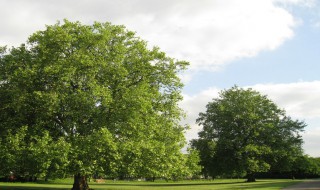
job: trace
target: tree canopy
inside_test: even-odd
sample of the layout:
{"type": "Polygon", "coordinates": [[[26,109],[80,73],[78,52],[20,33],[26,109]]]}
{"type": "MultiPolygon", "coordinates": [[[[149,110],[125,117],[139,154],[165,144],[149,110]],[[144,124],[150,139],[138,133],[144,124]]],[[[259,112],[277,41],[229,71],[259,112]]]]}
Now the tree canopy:
{"type": "Polygon", "coordinates": [[[286,116],[285,111],[281,109],[272,101],[258,92],[251,89],[243,89],[236,86],[228,90],[225,90],[220,93],[219,98],[214,99],[208,103],[206,112],[200,114],[197,123],[203,126],[203,130],[199,133],[199,139],[193,140],[192,145],[200,151],[201,161],[204,167],[204,171],[212,176],[221,175],[247,175],[249,181],[255,181],[254,174],[258,172],[268,171],[272,168],[276,168],[279,170],[286,170],[288,165],[292,164],[297,156],[302,155],[302,138],[300,134],[305,127],[305,123],[286,116]]]}
{"type": "MultiPolygon", "coordinates": [[[[129,31],[122,26],[96,22],[92,25],[84,25],[78,22],[72,22],[65,20],[33,34],[29,38],[27,42],[19,47],[1,48],[0,57],[0,146],[15,146],[20,143],[34,147],[32,155],[36,158],[39,153],[37,149],[43,146],[42,151],[48,150],[49,158],[32,169],[40,168],[32,175],[54,176],[53,172],[58,171],[57,167],[66,166],[64,172],[85,175],[102,174],[114,177],[146,176],[153,177],[165,177],[170,178],[175,172],[175,168],[184,166],[183,155],[180,151],[185,143],[183,132],[185,128],[178,123],[183,114],[177,103],[183,98],[180,93],[183,86],[177,74],[185,70],[188,63],[184,61],[178,61],[167,56],[156,47],[149,49],[146,42],[137,37],[134,32],[129,31]],[[54,160],[54,146],[63,146],[59,154],[65,155],[59,160],[54,160]],[[19,136],[19,142],[14,143],[8,139],[14,136],[19,136]]],[[[2,173],[10,171],[19,172],[16,168],[22,161],[16,161],[18,165],[10,164],[2,173]]],[[[6,156],[10,157],[9,149],[0,159],[7,160],[6,156]]],[[[15,155],[15,159],[24,159],[22,155],[15,155]]]]}

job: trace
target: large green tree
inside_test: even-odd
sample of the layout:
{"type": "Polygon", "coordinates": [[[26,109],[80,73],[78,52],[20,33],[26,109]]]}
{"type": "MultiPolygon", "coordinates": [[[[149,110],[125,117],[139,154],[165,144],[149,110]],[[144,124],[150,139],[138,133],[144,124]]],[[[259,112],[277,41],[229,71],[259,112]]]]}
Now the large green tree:
{"type": "MultiPolygon", "coordinates": [[[[180,151],[184,144],[183,126],[179,125],[179,121],[183,114],[177,103],[183,98],[180,93],[182,86],[178,74],[185,69],[188,63],[183,61],[178,61],[167,56],[156,47],[149,49],[146,42],[137,37],[134,32],[128,31],[122,26],[118,26],[107,23],[95,23],[91,25],[83,25],[78,22],[71,22],[66,20],[62,23],[58,23],[31,35],[26,44],[8,49],[1,47],[0,58],[0,138],[4,139],[9,134],[18,134],[24,126],[26,131],[23,139],[26,145],[41,143],[43,138],[53,142],[65,142],[71,147],[65,150],[69,160],[68,171],[75,174],[75,183],[73,189],[88,189],[84,176],[99,172],[114,177],[128,177],[132,176],[169,177],[175,172],[172,166],[177,164],[176,160],[183,155],[180,151]]],[[[47,164],[48,171],[47,175],[56,168],[47,164]]]]}
{"type": "Polygon", "coordinates": [[[300,121],[293,120],[285,114],[284,110],[278,108],[278,106],[269,99],[258,92],[251,89],[243,89],[236,86],[230,89],[222,91],[219,97],[208,103],[206,112],[200,113],[197,122],[204,128],[199,134],[199,139],[193,141],[193,146],[199,150],[204,166],[208,172],[214,175],[237,175],[246,174],[249,182],[255,181],[254,173],[259,172],[268,171],[271,166],[281,168],[280,162],[288,162],[293,163],[295,157],[302,154],[302,139],[300,133],[305,128],[305,123],[300,121]],[[212,147],[211,151],[205,148],[205,147],[212,147]]]}

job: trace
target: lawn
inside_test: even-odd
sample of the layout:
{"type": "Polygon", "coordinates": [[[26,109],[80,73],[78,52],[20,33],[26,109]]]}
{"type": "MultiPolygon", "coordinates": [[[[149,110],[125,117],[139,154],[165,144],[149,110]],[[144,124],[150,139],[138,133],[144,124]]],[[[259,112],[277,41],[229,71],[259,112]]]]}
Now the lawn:
{"type": "MultiPolygon", "coordinates": [[[[127,182],[119,181],[115,182],[111,181],[107,181],[106,183],[96,183],[92,182],[89,184],[90,188],[97,190],[140,190],[138,189],[147,190],[199,190],[218,190],[222,189],[229,190],[246,189],[253,190],[257,189],[262,190],[278,190],[293,184],[302,182],[298,180],[258,180],[254,183],[245,183],[243,179],[239,180],[233,179],[234,180],[226,179],[228,180],[219,179],[212,181],[193,181],[171,182],[127,182]]],[[[48,183],[0,183],[0,190],[70,190],[72,186],[70,181],[56,181],[48,183]]]]}

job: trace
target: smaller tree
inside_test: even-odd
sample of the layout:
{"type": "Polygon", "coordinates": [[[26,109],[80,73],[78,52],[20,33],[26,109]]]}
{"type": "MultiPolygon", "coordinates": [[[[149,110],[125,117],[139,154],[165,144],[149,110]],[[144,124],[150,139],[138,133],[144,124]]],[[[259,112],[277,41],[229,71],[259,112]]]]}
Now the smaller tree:
{"type": "Polygon", "coordinates": [[[243,89],[236,86],[230,89],[222,91],[219,97],[208,103],[206,112],[200,114],[197,123],[203,126],[203,130],[199,134],[199,139],[194,142],[203,158],[202,162],[208,171],[215,174],[226,175],[239,175],[245,173],[247,176],[247,181],[251,182],[255,181],[255,172],[261,172],[268,171],[280,158],[289,160],[295,153],[302,155],[302,139],[300,133],[305,126],[304,122],[294,121],[285,115],[285,111],[278,108],[278,106],[266,97],[251,89],[243,89]],[[201,147],[208,146],[209,142],[214,144],[214,150],[209,152],[210,155],[213,151],[213,156],[209,155],[207,151],[201,147]]]}

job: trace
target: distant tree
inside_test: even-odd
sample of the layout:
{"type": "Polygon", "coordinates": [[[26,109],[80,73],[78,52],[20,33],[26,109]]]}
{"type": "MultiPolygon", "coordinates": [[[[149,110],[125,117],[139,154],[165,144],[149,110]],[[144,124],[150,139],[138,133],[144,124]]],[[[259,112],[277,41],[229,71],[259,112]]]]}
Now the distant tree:
{"type": "Polygon", "coordinates": [[[247,176],[247,181],[251,182],[255,181],[255,173],[269,170],[271,166],[276,164],[278,159],[287,160],[293,160],[292,157],[302,155],[302,139],[300,133],[305,128],[305,122],[293,121],[290,117],[286,116],[284,111],[278,108],[278,106],[266,97],[251,89],[243,89],[236,86],[228,90],[221,91],[219,98],[208,103],[206,112],[200,113],[197,122],[204,128],[199,134],[199,139],[194,141],[195,147],[197,147],[203,160],[201,161],[207,169],[205,170],[212,171],[216,174],[239,175],[245,173],[247,176]],[[209,143],[214,145],[213,150],[209,152],[202,147],[209,146],[209,143]]]}
{"type": "Polygon", "coordinates": [[[302,155],[304,156],[300,156],[294,161],[293,165],[292,170],[293,177],[298,178],[319,178],[320,176],[320,159],[318,158],[309,157],[308,155],[302,155]]]}
{"type": "MultiPolygon", "coordinates": [[[[46,146],[45,140],[59,144],[60,140],[68,144],[68,172],[74,173],[75,179],[73,189],[89,189],[85,177],[97,172],[112,176],[127,177],[149,175],[169,175],[172,166],[177,165],[176,160],[182,156],[181,149],[184,145],[185,140],[183,135],[184,127],[180,125],[179,121],[183,114],[177,103],[182,99],[180,92],[183,86],[177,74],[185,69],[188,63],[170,58],[157,48],[148,49],[146,42],[136,37],[134,32],[128,31],[122,26],[116,26],[109,23],[95,23],[91,25],[83,25],[78,22],[70,22],[65,20],[63,24],[57,23],[31,35],[27,43],[15,48],[8,49],[0,48],[0,137],[3,141],[8,133],[18,134],[21,128],[26,126],[23,143],[34,146],[36,153],[32,153],[35,160],[39,153],[37,147],[46,146]]],[[[47,177],[52,176],[54,171],[60,168],[56,165],[51,165],[44,160],[38,160],[44,165],[40,167],[48,169],[47,177]]],[[[62,160],[55,160],[57,164],[62,160]]],[[[7,165],[12,168],[16,165],[7,165]]]]}

